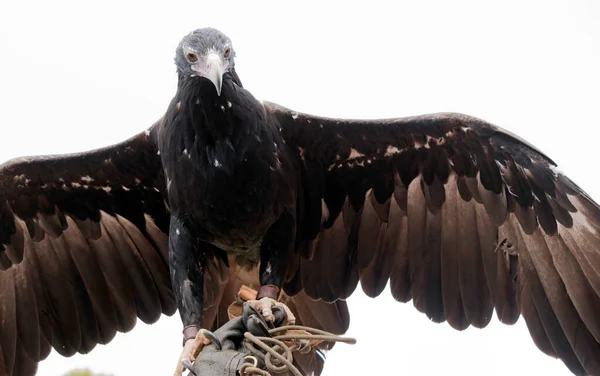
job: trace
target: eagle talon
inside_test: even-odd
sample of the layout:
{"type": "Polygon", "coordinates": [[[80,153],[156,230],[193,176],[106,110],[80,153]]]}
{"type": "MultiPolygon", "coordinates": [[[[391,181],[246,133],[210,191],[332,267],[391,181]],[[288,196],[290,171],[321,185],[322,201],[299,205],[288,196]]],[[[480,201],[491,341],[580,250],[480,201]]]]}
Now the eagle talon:
{"type": "Polygon", "coordinates": [[[198,376],[196,372],[195,372],[193,368],[193,364],[187,359],[182,359],[181,362],[184,367],[192,374],[195,376],[198,376]]]}
{"type": "Polygon", "coordinates": [[[205,345],[212,343],[211,339],[208,338],[204,335],[205,329],[200,329],[194,338],[190,338],[186,340],[180,358],[173,376],[178,376],[182,375],[186,368],[189,370],[196,358],[202,350],[205,345]]]}
{"type": "Polygon", "coordinates": [[[286,321],[281,325],[294,325],[296,320],[296,319],[291,310],[286,305],[271,298],[267,297],[264,297],[258,300],[252,300],[248,301],[257,311],[261,313],[263,317],[266,321],[273,322],[275,321],[275,317],[272,311],[274,307],[278,307],[284,310],[286,314],[286,321]]]}

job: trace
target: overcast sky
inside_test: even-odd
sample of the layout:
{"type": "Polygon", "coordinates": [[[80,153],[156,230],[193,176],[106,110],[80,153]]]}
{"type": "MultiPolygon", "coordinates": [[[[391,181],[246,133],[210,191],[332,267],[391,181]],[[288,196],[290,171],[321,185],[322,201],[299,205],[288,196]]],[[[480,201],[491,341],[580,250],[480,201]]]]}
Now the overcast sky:
{"type": "MultiPolygon", "coordinates": [[[[480,117],[512,131],[533,143],[557,162],[558,166],[596,199],[600,200],[597,160],[600,120],[600,4],[597,0],[529,1],[403,1],[391,5],[370,0],[355,6],[346,1],[321,3],[255,2],[216,1],[170,2],[157,7],[149,2],[98,2],[96,7],[84,2],[53,1],[0,2],[0,162],[16,156],[81,151],[121,141],[151,125],[164,111],[175,91],[174,50],[181,37],[193,29],[208,26],[219,28],[232,38],[237,55],[236,67],[244,86],[260,99],[273,101],[297,110],[327,116],[368,118],[403,116],[442,111],[456,111],[480,117]]],[[[379,374],[422,375],[454,374],[469,375],[567,375],[566,367],[537,350],[522,320],[511,328],[498,323],[496,319],[484,330],[471,328],[459,333],[445,324],[433,324],[410,304],[395,303],[387,290],[375,301],[358,292],[349,300],[353,320],[348,334],[359,338],[356,346],[340,345],[329,354],[325,375],[379,374]]],[[[91,367],[94,371],[125,375],[170,375],[181,348],[181,323],[178,315],[149,326],[140,323],[131,333],[118,335],[108,346],[98,346],[91,354],[64,359],[53,352],[40,366],[39,375],[56,376],[76,367],[91,367]]]]}

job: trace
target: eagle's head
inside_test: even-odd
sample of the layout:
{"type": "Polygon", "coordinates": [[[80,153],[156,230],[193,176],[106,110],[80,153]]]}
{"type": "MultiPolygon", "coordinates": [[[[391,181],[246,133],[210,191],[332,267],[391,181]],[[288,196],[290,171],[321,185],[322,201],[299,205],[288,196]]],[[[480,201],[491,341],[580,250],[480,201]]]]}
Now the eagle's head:
{"type": "Polygon", "coordinates": [[[177,48],[176,53],[175,61],[179,74],[184,77],[198,77],[210,80],[214,85],[219,96],[220,94],[222,85],[223,75],[233,69],[235,55],[231,41],[224,33],[212,28],[202,28],[193,31],[183,38],[177,48]]]}

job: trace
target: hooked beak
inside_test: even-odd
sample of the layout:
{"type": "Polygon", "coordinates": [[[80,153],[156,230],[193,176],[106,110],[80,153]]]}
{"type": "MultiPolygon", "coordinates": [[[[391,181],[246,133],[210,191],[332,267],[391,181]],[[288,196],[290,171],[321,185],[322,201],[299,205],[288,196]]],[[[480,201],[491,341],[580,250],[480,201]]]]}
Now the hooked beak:
{"type": "Polygon", "coordinates": [[[224,70],[224,65],[222,57],[215,53],[210,53],[198,63],[191,66],[193,70],[199,73],[199,75],[208,79],[213,83],[216,89],[218,95],[220,96],[222,87],[222,83],[224,70]]]}

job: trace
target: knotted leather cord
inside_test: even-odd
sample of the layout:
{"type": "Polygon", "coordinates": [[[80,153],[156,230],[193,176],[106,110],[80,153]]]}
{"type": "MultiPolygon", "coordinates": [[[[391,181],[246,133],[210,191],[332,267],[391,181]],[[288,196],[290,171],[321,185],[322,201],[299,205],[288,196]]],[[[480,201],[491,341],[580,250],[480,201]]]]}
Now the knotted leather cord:
{"type": "Polygon", "coordinates": [[[296,325],[288,325],[268,330],[271,337],[259,337],[255,336],[249,332],[244,333],[246,348],[257,358],[261,359],[265,364],[267,371],[262,370],[256,367],[256,362],[253,364],[248,363],[244,364],[240,370],[240,375],[245,376],[271,376],[271,373],[280,374],[280,373],[289,372],[296,376],[303,376],[297,368],[293,364],[293,352],[298,351],[305,354],[311,351],[311,346],[310,341],[315,340],[329,342],[342,342],[350,344],[356,343],[355,338],[343,337],[324,331],[304,326],[296,325]],[[288,330],[301,330],[309,333],[287,333],[288,330]],[[283,341],[291,342],[290,346],[283,341]],[[275,335],[280,332],[284,334],[275,335]],[[266,351],[264,355],[261,350],[266,351]]]}
{"type": "MultiPolygon", "coordinates": [[[[253,335],[246,323],[242,324],[246,329],[241,345],[253,355],[244,356],[245,361],[236,372],[241,376],[270,376],[290,371],[295,376],[302,376],[298,368],[293,365],[293,353],[297,351],[302,354],[308,354],[322,342],[343,342],[349,344],[356,344],[356,339],[347,337],[343,337],[318,329],[300,325],[289,325],[274,327],[275,323],[270,324],[270,329],[262,317],[263,326],[262,332],[268,336],[253,335]],[[259,358],[266,369],[259,368],[259,358]]],[[[238,305],[243,306],[241,314],[245,316],[248,300],[255,300],[258,292],[242,285],[235,302],[229,307],[228,312],[231,321],[240,315],[230,312],[231,307],[238,305]]],[[[212,340],[219,351],[222,347],[221,342],[215,333],[205,330],[204,335],[212,340]]],[[[193,365],[188,362],[183,365],[194,375],[198,375],[193,369],[193,365]]],[[[278,323],[284,320],[285,316],[279,318],[278,323]]],[[[259,312],[253,309],[255,314],[261,317],[259,312]]]]}

